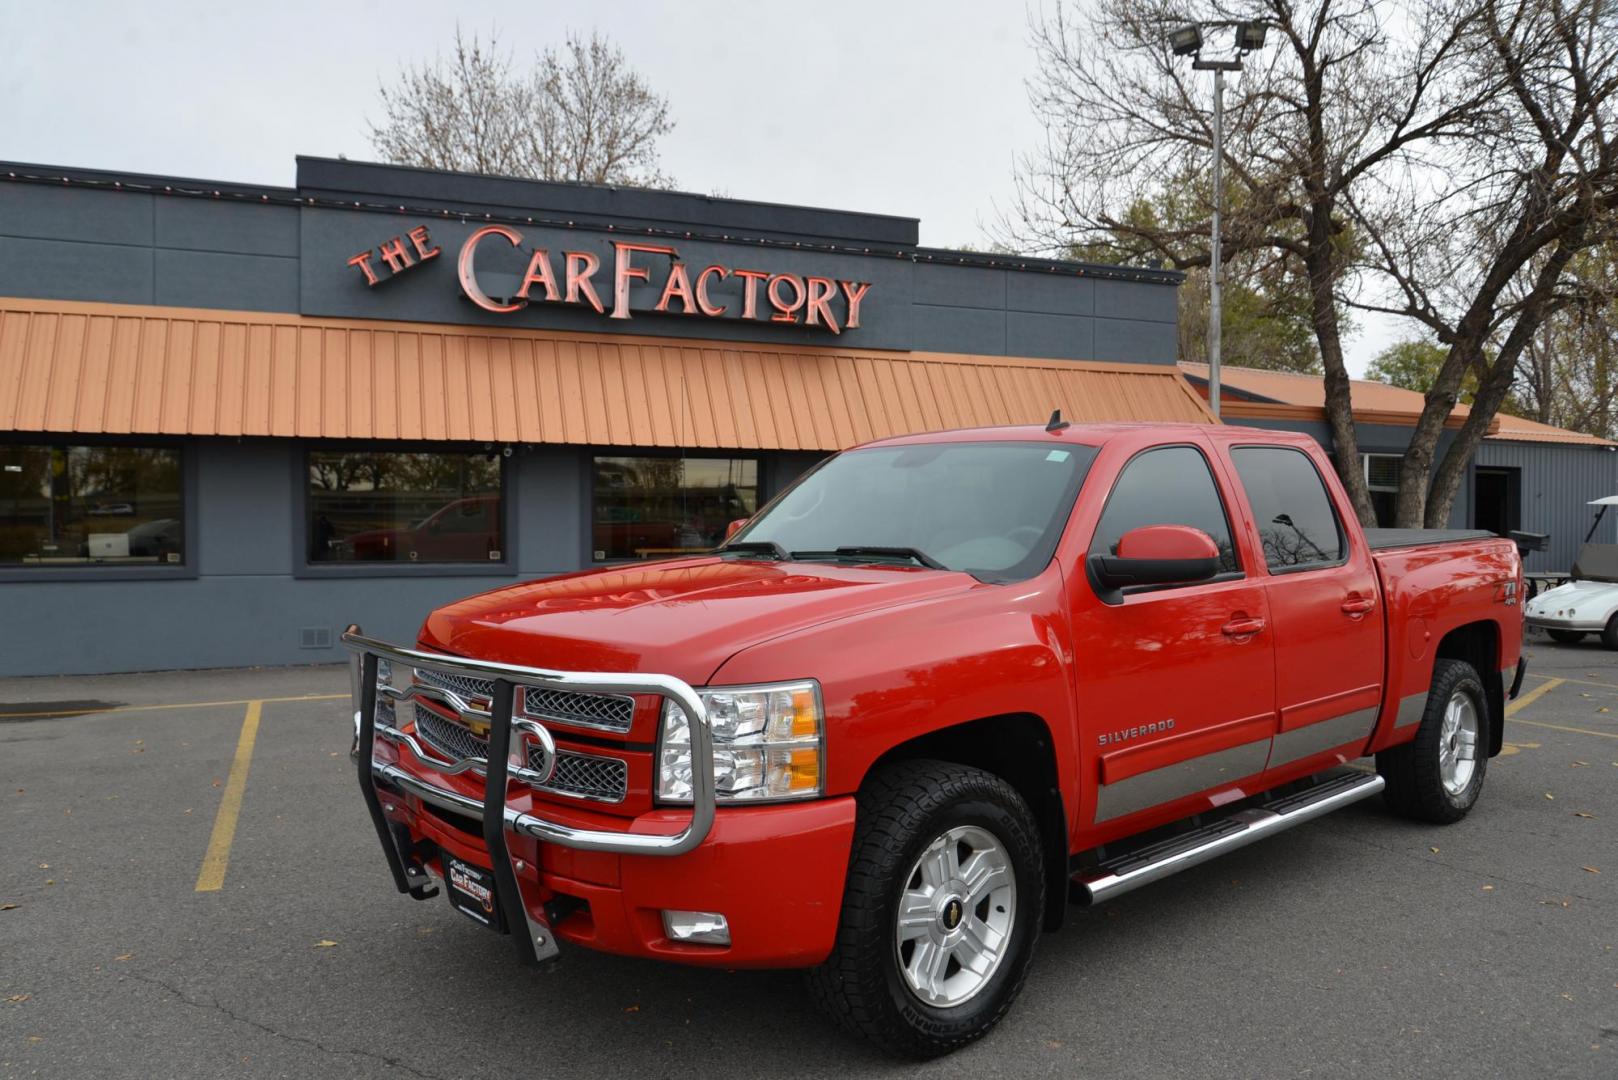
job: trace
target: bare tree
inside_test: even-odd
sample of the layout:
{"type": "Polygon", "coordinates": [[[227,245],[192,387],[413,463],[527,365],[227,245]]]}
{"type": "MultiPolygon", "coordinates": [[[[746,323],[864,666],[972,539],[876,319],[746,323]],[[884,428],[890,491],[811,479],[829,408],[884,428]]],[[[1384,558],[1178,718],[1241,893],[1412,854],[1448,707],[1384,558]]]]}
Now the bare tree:
{"type": "Polygon", "coordinates": [[[658,140],[674,128],[666,98],[656,94],[628,64],[620,48],[595,33],[586,39],[570,34],[561,50],[545,49],[528,68],[518,69],[493,33],[486,45],[474,34],[468,40],[457,27],[452,57],[407,67],[393,86],[380,86],[382,120],[369,124],[372,147],[387,161],[442,169],[543,179],[666,187],[674,181],[658,171],[658,140]]]}
{"type": "MultiPolygon", "coordinates": [[[[1230,179],[1222,249],[1224,259],[1269,259],[1272,273],[1290,275],[1305,298],[1326,384],[1327,410],[1337,469],[1362,521],[1375,518],[1360,463],[1343,344],[1345,308],[1363,240],[1350,213],[1355,201],[1371,206],[1375,187],[1418,166],[1434,146],[1464,131],[1494,91],[1467,78],[1473,45],[1466,33],[1478,16],[1457,0],[1408,0],[1392,19],[1393,0],[1211,1],[1195,14],[1211,20],[1267,19],[1273,47],[1250,56],[1227,101],[1224,165],[1230,179]]],[[[1139,201],[1154,201],[1172,178],[1207,169],[1212,143],[1208,77],[1167,49],[1168,32],[1192,16],[1182,0],[1098,0],[1076,19],[1061,6],[1033,26],[1040,67],[1029,94],[1046,132],[1046,145],[1020,162],[1016,203],[1004,220],[1006,236],[1019,245],[1048,248],[1081,238],[1194,268],[1209,265],[1209,208],[1169,226],[1127,213],[1139,201]]]]}
{"type": "MultiPolygon", "coordinates": [[[[1614,0],[1271,0],[1257,5],[1215,0],[1198,15],[1213,19],[1267,18],[1273,48],[1250,56],[1228,105],[1224,164],[1232,183],[1223,256],[1264,254],[1304,284],[1324,372],[1328,418],[1338,470],[1363,522],[1374,518],[1361,471],[1342,345],[1344,310],[1352,305],[1413,318],[1446,349],[1403,464],[1398,524],[1444,523],[1470,458],[1509,389],[1517,358],[1545,315],[1557,309],[1570,261],[1612,228],[1614,0]],[[1433,468],[1438,440],[1468,370],[1477,372],[1477,404],[1443,461],[1433,468]]],[[[1024,246],[1047,247],[1079,238],[1196,267],[1208,264],[1207,215],[1171,226],[1127,213],[1190,168],[1205,168],[1212,142],[1205,82],[1165,48],[1168,31],[1190,17],[1181,0],[1099,0],[1079,26],[1060,8],[1034,25],[1041,72],[1029,92],[1048,135],[1045,148],[1021,162],[1017,202],[1005,220],[1006,233],[1024,246]]]]}
{"type": "Polygon", "coordinates": [[[1465,478],[1469,461],[1510,392],[1522,358],[1546,321],[1575,301],[1574,270],[1585,253],[1611,240],[1618,225],[1618,6],[1611,0],[1483,0],[1467,26],[1468,70],[1474,83],[1498,88],[1459,137],[1384,192],[1375,210],[1351,201],[1355,220],[1374,241],[1364,268],[1391,286],[1395,301],[1378,307],[1420,322],[1448,351],[1427,396],[1401,469],[1397,516],[1401,525],[1443,526],[1465,478]],[[1469,415],[1441,460],[1433,464],[1440,435],[1467,376],[1475,373],[1478,386],[1469,415]]]}
{"type": "Polygon", "coordinates": [[[1519,359],[1512,404],[1518,412],[1545,423],[1610,438],[1618,433],[1618,244],[1609,243],[1576,259],[1568,279],[1564,305],[1545,320],[1526,345],[1519,359]]]}

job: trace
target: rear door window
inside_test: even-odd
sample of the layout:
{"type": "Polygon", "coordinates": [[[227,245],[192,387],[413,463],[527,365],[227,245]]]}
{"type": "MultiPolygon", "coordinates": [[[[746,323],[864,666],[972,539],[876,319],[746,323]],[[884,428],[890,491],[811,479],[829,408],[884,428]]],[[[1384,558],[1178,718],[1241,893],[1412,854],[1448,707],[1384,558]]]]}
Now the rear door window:
{"type": "Polygon", "coordinates": [[[1333,565],[1343,561],[1346,551],[1343,531],[1323,481],[1313,462],[1301,451],[1280,447],[1239,447],[1232,450],[1233,462],[1255,517],[1267,565],[1273,573],[1333,565]]]}

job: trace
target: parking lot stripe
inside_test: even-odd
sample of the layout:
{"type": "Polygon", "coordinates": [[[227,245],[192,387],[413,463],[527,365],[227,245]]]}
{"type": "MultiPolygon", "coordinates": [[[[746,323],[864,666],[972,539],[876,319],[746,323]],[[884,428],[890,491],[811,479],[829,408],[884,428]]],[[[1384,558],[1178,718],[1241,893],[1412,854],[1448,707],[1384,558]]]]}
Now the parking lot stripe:
{"type": "Polygon", "coordinates": [[[223,885],[263,706],[264,700],[247,701],[246,712],[232,765],[210,839],[195,886],[195,892],[218,891],[223,885]]]}
{"type": "Polygon", "coordinates": [[[267,703],[325,701],[349,698],[350,693],[309,695],[183,703],[164,703],[143,705],[121,706],[100,710],[68,710],[49,712],[17,713],[6,713],[3,718],[8,720],[82,716],[132,712],[221,707],[235,705],[247,705],[255,701],[267,703]]]}
{"type": "Polygon", "coordinates": [[[1567,732],[1578,733],[1603,737],[1618,739],[1618,732],[1607,732],[1575,727],[1552,724],[1540,721],[1522,720],[1517,720],[1516,723],[1523,724],[1567,732]]]}
{"type": "Polygon", "coordinates": [[[1563,684],[1567,680],[1560,678],[1554,678],[1549,681],[1520,696],[1517,700],[1508,705],[1504,714],[1509,718],[1548,692],[1563,684]]]}

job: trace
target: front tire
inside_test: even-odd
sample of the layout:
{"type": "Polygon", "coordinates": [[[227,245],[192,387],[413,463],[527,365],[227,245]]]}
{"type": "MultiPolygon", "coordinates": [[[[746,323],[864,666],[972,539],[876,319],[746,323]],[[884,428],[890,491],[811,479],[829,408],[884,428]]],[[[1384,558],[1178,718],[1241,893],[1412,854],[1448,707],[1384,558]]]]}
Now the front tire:
{"type": "Polygon", "coordinates": [[[1582,641],[1585,636],[1585,631],[1554,629],[1549,629],[1546,631],[1550,639],[1558,643],[1571,645],[1582,641]]]}
{"type": "Polygon", "coordinates": [[[819,1006],[846,1029],[897,1055],[926,1059],[950,1052],[982,1036],[1005,1015],[1023,984],[1042,922],[1045,892],[1039,829],[1025,802],[1007,782],[982,770],[936,761],[910,761],[879,769],[863,785],[836,944],[824,965],[809,972],[810,991],[819,1006]]]}
{"type": "Polygon", "coordinates": [[[1385,779],[1384,800],[1397,814],[1417,820],[1446,824],[1458,821],[1470,811],[1480,795],[1486,773],[1490,721],[1486,694],[1480,678],[1470,664],[1454,659],[1437,659],[1424,715],[1413,741],[1376,754],[1377,770],[1385,779]]]}
{"type": "Polygon", "coordinates": [[[1601,632],[1601,641],[1608,650],[1618,650],[1618,614],[1615,614],[1607,623],[1601,632]]]}

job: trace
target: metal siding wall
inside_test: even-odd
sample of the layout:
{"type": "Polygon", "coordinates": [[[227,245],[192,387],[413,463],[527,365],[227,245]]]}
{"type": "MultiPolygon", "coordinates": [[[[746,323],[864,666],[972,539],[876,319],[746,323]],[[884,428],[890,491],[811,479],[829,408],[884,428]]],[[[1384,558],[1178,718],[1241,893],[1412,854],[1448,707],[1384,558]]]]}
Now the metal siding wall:
{"type": "MultiPolygon", "coordinates": [[[[1521,471],[1521,529],[1551,534],[1547,551],[1531,554],[1524,564],[1529,571],[1564,572],[1570,568],[1596,511],[1585,503],[1597,497],[1618,494],[1618,453],[1608,449],[1568,445],[1485,440],[1474,461],[1477,466],[1518,467],[1521,471]]],[[[1606,543],[1618,542],[1618,516],[1609,512],[1593,540],[1606,543]]]]}
{"type": "MultiPolygon", "coordinates": [[[[915,247],[913,220],[656,193],[622,192],[305,161],[301,168],[328,181],[381,183],[373,192],[315,185],[309,191],[376,201],[384,187],[417,202],[453,199],[508,214],[520,213],[521,198],[543,199],[527,212],[587,218],[589,205],[624,225],[680,224],[708,234],[746,226],[749,235],[836,241],[840,251],[826,252],[692,239],[675,243],[683,260],[696,267],[710,262],[872,282],[862,309],[862,327],[837,336],[816,328],[638,313],[627,326],[587,311],[541,303],[512,314],[489,313],[463,300],[455,283],[454,256],[478,217],[409,217],[324,207],[296,207],[7,182],[0,184],[0,296],[136,303],[469,325],[644,334],[709,339],[1172,365],[1177,353],[1177,284],[1161,274],[1147,280],[1114,280],[1035,260],[1025,269],[955,265],[947,252],[915,247]],[[444,256],[370,289],[347,258],[424,223],[444,256]],[[864,244],[891,250],[886,256],[855,254],[864,244]]],[[[524,226],[525,245],[593,251],[603,260],[596,287],[610,301],[613,233],[524,226]]],[[[492,283],[521,274],[527,255],[493,242],[478,250],[479,271],[492,283]]],[[[713,298],[739,311],[743,284],[734,278],[715,284],[713,298]]],[[[632,301],[643,310],[656,302],[660,281],[631,284],[632,301]]]]}
{"type": "MultiPolygon", "coordinates": [[[[408,576],[362,578],[294,577],[291,554],[303,535],[296,467],[308,444],[288,440],[195,440],[186,446],[198,469],[197,499],[186,511],[197,516],[196,580],[19,582],[2,584],[8,623],[28,630],[8,637],[0,655],[0,677],[339,662],[342,649],[300,649],[300,630],[320,626],[336,636],[350,621],[388,639],[411,642],[429,610],[479,591],[585,568],[589,450],[577,447],[536,447],[518,451],[510,461],[519,571],[516,575],[408,576]]],[[[762,454],[762,480],[769,496],[820,458],[817,453],[762,454]]]]}

